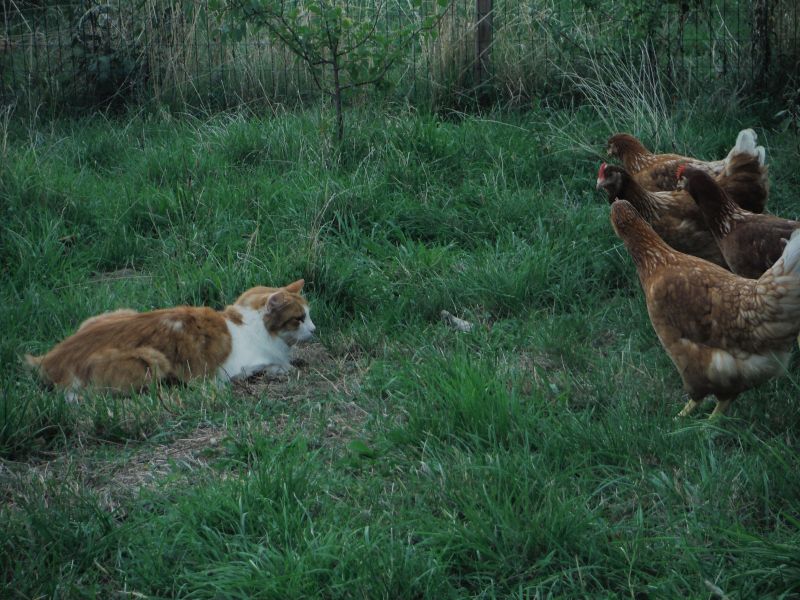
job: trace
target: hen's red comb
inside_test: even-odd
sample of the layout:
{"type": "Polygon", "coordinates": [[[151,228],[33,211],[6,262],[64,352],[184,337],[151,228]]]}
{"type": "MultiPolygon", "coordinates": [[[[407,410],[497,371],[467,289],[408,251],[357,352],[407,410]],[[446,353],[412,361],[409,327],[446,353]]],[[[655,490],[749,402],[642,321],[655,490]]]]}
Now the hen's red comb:
{"type": "Polygon", "coordinates": [[[603,162],[605,163],[602,163],[599,169],[598,176],[598,180],[603,180],[605,177],[605,170],[607,166],[607,163],[603,162]]]}
{"type": "Polygon", "coordinates": [[[684,174],[686,166],[687,165],[683,164],[678,167],[676,175],[676,177],[679,181],[684,175],[684,174]]]}

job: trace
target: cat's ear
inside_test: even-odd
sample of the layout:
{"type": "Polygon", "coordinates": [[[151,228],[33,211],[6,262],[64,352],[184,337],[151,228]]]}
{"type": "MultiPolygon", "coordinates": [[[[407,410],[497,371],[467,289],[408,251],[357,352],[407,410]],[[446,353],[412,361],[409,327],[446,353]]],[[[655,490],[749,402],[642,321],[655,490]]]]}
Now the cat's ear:
{"type": "Polygon", "coordinates": [[[272,294],[267,301],[265,314],[268,315],[281,308],[288,301],[284,293],[279,291],[272,294]]]}
{"type": "Polygon", "coordinates": [[[300,279],[287,285],[282,288],[291,293],[299,293],[302,289],[305,283],[304,279],[300,279]]]}

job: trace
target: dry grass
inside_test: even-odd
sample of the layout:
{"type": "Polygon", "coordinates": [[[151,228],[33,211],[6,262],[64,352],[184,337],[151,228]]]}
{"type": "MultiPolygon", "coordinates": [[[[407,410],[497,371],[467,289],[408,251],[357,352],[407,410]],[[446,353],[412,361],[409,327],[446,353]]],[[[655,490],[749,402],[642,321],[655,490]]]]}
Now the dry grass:
{"type": "Polygon", "coordinates": [[[169,476],[180,473],[180,477],[170,481],[184,484],[195,479],[198,471],[207,471],[209,458],[214,456],[220,443],[228,434],[226,428],[202,426],[168,443],[112,447],[110,453],[108,446],[98,446],[83,438],[67,452],[56,452],[39,455],[26,462],[0,461],[0,487],[4,490],[2,502],[8,509],[25,502],[31,493],[47,495],[49,490],[67,490],[77,493],[89,491],[96,496],[100,504],[109,510],[115,510],[127,499],[137,495],[142,488],[154,486],[169,476]]]}
{"type": "Polygon", "coordinates": [[[668,129],[672,121],[670,117],[672,113],[669,103],[669,94],[658,65],[646,46],[630,46],[624,52],[625,58],[618,61],[609,61],[600,56],[592,55],[585,62],[583,73],[564,69],[563,75],[586,100],[609,131],[622,131],[632,127],[635,134],[654,140],[660,148],[674,139],[674,132],[668,129]]]}

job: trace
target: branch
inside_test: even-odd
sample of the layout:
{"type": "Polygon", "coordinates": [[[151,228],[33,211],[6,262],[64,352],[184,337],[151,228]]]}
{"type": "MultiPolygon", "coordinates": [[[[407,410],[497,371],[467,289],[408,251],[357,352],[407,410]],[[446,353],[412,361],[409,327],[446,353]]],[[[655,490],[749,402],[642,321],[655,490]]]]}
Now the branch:
{"type": "MultiPolygon", "coordinates": [[[[405,40],[400,42],[397,46],[393,56],[386,61],[381,67],[378,73],[370,79],[366,80],[351,82],[341,87],[342,91],[350,89],[378,83],[401,56],[400,51],[404,49],[417,35],[424,31],[429,31],[437,27],[444,17],[454,1],[450,0],[446,6],[431,24],[427,27],[423,26],[417,27],[410,31],[405,40]]],[[[364,39],[362,43],[368,40],[364,39]]],[[[351,52],[355,47],[350,49],[351,52]]]]}
{"type": "Polygon", "coordinates": [[[313,48],[309,50],[308,46],[304,44],[300,37],[292,26],[284,16],[282,11],[280,15],[276,15],[283,28],[290,34],[295,45],[292,49],[292,43],[284,38],[279,30],[267,22],[266,26],[272,31],[296,53],[300,55],[304,60],[310,64],[315,60],[323,63],[325,59],[320,54],[312,58],[313,48]]]}
{"type": "Polygon", "coordinates": [[[373,37],[376,30],[378,21],[383,9],[383,2],[379,2],[374,11],[374,18],[372,21],[372,25],[368,33],[366,33],[362,40],[359,41],[341,52],[339,56],[344,55],[357,49],[369,41],[373,37]]]}
{"type": "Polygon", "coordinates": [[[384,77],[386,73],[391,67],[393,63],[385,65],[385,68],[382,68],[379,74],[368,80],[365,80],[353,82],[340,86],[342,91],[362,87],[367,85],[376,84],[384,77]]]}
{"type": "Polygon", "coordinates": [[[375,76],[367,80],[351,82],[340,87],[343,91],[349,89],[355,88],[378,83],[385,75],[388,70],[393,66],[399,56],[399,52],[395,57],[386,61],[375,76]]]}
{"type": "Polygon", "coordinates": [[[326,60],[314,52],[299,36],[291,23],[285,16],[285,0],[281,0],[279,11],[274,10],[267,7],[257,11],[248,12],[243,2],[231,2],[230,4],[243,12],[245,20],[250,20],[260,24],[287,46],[295,54],[310,65],[323,64],[326,60]]]}
{"type": "Polygon", "coordinates": [[[328,39],[328,48],[331,52],[332,60],[328,62],[332,65],[335,57],[340,56],[337,53],[340,41],[337,36],[335,43],[332,35],[330,25],[328,19],[324,19],[325,32],[328,39]]]}

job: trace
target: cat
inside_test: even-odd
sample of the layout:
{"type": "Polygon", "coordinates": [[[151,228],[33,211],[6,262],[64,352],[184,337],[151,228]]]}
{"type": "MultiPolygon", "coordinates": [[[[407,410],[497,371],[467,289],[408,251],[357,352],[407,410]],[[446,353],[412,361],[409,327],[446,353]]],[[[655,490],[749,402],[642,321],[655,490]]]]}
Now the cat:
{"type": "Polygon", "coordinates": [[[235,303],[220,311],[205,307],[182,306],[140,313],[131,309],[122,309],[91,317],[83,322],[75,333],[62,341],[42,356],[25,355],[26,364],[38,369],[40,376],[49,384],[66,389],[68,401],[76,401],[81,390],[89,386],[97,390],[121,393],[144,389],[155,383],[178,382],[215,375],[219,383],[244,378],[262,371],[272,375],[286,374],[292,368],[289,361],[290,346],[311,339],[316,330],[307,301],[300,294],[305,282],[301,279],[281,288],[253,287],[242,294],[235,303]]]}

